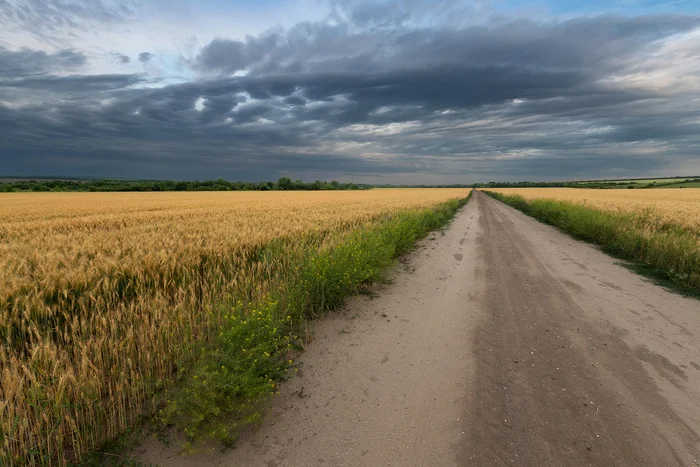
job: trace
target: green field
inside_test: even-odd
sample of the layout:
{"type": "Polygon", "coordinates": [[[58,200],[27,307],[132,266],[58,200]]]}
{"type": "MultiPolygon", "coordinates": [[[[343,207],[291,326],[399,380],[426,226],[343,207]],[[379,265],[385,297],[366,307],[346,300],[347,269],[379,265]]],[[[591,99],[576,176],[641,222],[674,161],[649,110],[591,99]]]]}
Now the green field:
{"type": "Polygon", "coordinates": [[[612,183],[618,183],[622,184],[629,183],[638,183],[642,184],[651,183],[669,183],[684,182],[690,180],[695,180],[692,178],[659,178],[657,179],[636,179],[614,180],[603,180],[601,181],[612,183]]]}
{"type": "Polygon", "coordinates": [[[700,180],[696,179],[691,179],[691,180],[681,183],[669,185],[664,185],[653,188],[700,188],[700,180]]]}
{"type": "Polygon", "coordinates": [[[592,181],[584,181],[578,182],[578,186],[582,188],[593,187],[597,188],[604,184],[606,188],[614,187],[624,187],[625,185],[629,188],[658,188],[662,187],[669,188],[692,188],[700,187],[700,178],[669,178],[647,179],[606,180],[592,181]]]}

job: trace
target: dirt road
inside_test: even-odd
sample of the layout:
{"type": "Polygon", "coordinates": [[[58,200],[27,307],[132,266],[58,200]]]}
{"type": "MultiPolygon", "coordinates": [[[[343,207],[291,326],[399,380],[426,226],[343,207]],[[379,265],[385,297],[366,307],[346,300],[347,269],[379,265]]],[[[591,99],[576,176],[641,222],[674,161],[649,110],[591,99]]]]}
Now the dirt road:
{"type": "Polygon", "coordinates": [[[285,384],[260,429],[246,433],[233,450],[184,456],[154,440],[141,447],[140,459],[166,466],[437,466],[460,465],[489,466],[685,466],[700,465],[700,301],[677,296],[636,276],[602,253],[477,192],[446,232],[431,235],[396,268],[394,284],[379,287],[375,298],[357,297],[338,313],[319,321],[314,328],[315,339],[302,357],[298,375],[285,384]]]}

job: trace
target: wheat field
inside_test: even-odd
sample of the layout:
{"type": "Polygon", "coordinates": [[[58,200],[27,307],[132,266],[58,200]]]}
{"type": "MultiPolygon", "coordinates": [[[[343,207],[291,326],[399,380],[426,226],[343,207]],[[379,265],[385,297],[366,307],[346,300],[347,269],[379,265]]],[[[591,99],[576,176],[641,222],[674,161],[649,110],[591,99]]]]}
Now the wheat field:
{"type": "Polygon", "coordinates": [[[526,200],[539,199],[552,199],[577,203],[606,210],[653,214],[664,221],[680,225],[700,234],[700,189],[694,188],[680,189],[676,188],[642,189],[593,189],[559,188],[492,188],[488,190],[506,195],[522,195],[526,200]]]}
{"type": "Polygon", "coordinates": [[[221,304],[262,300],[271,289],[284,283],[294,253],[338,241],[338,235],[401,212],[431,208],[450,199],[465,198],[468,189],[389,189],[345,192],[261,192],[0,194],[0,433],[0,465],[62,465],[125,430],[137,415],[150,408],[152,395],[168,385],[174,375],[188,365],[201,342],[208,340],[227,314],[217,312],[221,304]],[[260,257],[260,248],[276,240],[284,252],[272,263],[260,257]]]}

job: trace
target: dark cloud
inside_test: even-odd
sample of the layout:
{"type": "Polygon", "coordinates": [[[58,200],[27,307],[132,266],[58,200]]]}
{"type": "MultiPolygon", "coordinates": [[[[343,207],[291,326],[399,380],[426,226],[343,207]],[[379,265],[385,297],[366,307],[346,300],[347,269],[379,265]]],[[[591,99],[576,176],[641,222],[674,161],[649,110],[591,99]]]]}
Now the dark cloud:
{"type": "Polygon", "coordinates": [[[592,73],[606,73],[626,67],[641,55],[657,48],[659,39],[700,27],[700,19],[696,17],[664,15],[630,18],[609,15],[547,24],[524,20],[488,26],[474,26],[461,29],[407,28],[352,31],[346,24],[334,25],[323,23],[314,24],[302,23],[285,34],[274,32],[240,41],[216,39],[202,49],[194,64],[198,69],[229,74],[248,68],[254,76],[275,73],[342,73],[346,71],[372,73],[461,66],[478,67],[516,66],[525,69],[547,69],[583,72],[586,68],[592,73]]]}
{"type": "Polygon", "coordinates": [[[137,75],[127,75],[112,74],[108,75],[96,75],[84,76],[80,75],[60,77],[54,76],[30,77],[11,81],[5,81],[4,86],[32,90],[38,89],[54,92],[73,93],[84,93],[102,91],[109,91],[121,89],[140,83],[144,80],[137,75]]]}
{"type": "Polygon", "coordinates": [[[146,63],[152,60],[155,56],[154,54],[147,52],[143,52],[139,54],[138,59],[141,63],[146,63]]]}
{"type": "Polygon", "coordinates": [[[284,99],[284,103],[293,106],[302,106],[306,104],[307,100],[304,98],[300,96],[295,96],[291,95],[293,96],[288,96],[284,99]]]}
{"type": "Polygon", "coordinates": [[[131,60],[129,56],[118,53],[114,53],[113,55],[118,62],[122,64],[129,64],[131,60]]]}
{"type": "Polygon", "coordinates": [[[247,37],[245,41],[222,39],[216,39],[205,46],[194,64],[196,68],[205,71],[216,71],[231,74],[257,63],[262,63],[268,54],[276,53],[282,37],[276,33],[270,33],[257,37],[247,37]]]}
{"type": "MultiPolygon", "coordinates": [[[[366,2],[336,2],[333,21],[300,24],[288,31],[275,31],[239,40],[221,38],[208,43],[189,64],[202,79],[152,88],[138,75],[56,75],[57,70],[80,67],[84,61],[24,50],[36,65],[7,67],[4,84],[12,92],[0,95],[0,126],[6,136],[0,142],[2,166],[14,173],[42,172],[154,177],[195,178],[272,179],[284,174],[304,179],[325,178],[439,183],[491,179],[539,179],[647,175],[697,167],[700,144],[700,90],[682,80],[699,72],[691,60],[681,74],[668,42],[700,27],[700,18],[691,16],[595,17],[546,22],[493,20],[477,27],[451,23],[448,14],[458,2],[442,2],[436,12],[443,23],[418,24],[422,2],[405,0],[372,5],[366,2]],[[12,106],[11,94],[39,91],[61,97],[12,106]],[[667,85],[676,78],[678,86],[667,85]]],[[[691,45],[684,53],[697,58],[700,50],[691,45]]],[[[154,57],[146,51],[138,57],[143,63],[154,57]]],[[[22,63],[13,55],[7,63],[22,63]]]]}
{"type": "Polygon", "coordinates": [[[68,71],[75,70],[86,64],[87,60],[84,54],[71,50],[62,50],[52,54],[41,51],[24,48],[19,50],[13,51],[0,47],[0,79],[7,78],[18,78],[42,75],[58,71],[68,71]]]}

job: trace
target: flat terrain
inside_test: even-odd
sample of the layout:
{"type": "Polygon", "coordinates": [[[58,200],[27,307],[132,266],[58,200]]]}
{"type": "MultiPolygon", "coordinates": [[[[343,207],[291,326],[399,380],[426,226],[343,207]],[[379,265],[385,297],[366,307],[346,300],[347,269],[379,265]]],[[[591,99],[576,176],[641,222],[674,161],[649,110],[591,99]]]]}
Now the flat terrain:
{"type": "MultiPolygon", "coordinates": [[[[44,465],[50,459],[64,460],[97,447],[127,429],[133,417],[147,410],[148,395],[167,385],[184,362],[198,361],[189,368],[205,365],[194,355],[204,342],[219,348],[212,340],[237,341],[235,356],[208,368],[235,379],[242,375],[248,382],[238,388],[273,391],[268,375],[274,375],[290,329],[299,329],[303,312],[322,306],[332,293],[365,281],[382,262],[388,262],[397,241],[408,234],[410,245],[417,234],[439,224],[437,215],[451,204],[451,214],[468,194],[468,189],[388,189],[355,191],[83,193],[0,193],[0,465],[44,465]],[[361,241],[349,244],[353,232],[375,229],[383,218],[395,219],[386,228],[415,227],[364,248],[361,241]],[[313,276],[310,262],[324,256],[327,249],[356,259],[355,253],[370,256],[359,269],[348,259],[341,258],[313,276]],[[258,325],[270,328],[257,355],[240,351],[258,325]],[[299,302],[278,313],[276,299],[289,305],[295,294],[299,302]],[[229,339],[222,330],[240,326],[242,332],[229,339]],[[251,378],[234,361],[245,360],[243,367],[257,369],[251,378]],[[254,309],[259,322],[246,325],[254,309]]],[[[196,383],[202,392],[221,395],[205,376],[196,383]]],[[[202,419],[202,409],[195,407],[189,420],[202,419]]],[[[228,380],[223,387],[237,387],[228,380]]]]}
{"type": "Polygon", "coordinates": [[[155,440],[146,442],[136,451],[141,460],[169,466],[382,466],[492,465],[555,466],[691,466],[700,463],[700,302],[669,293],[621,267],[613,259],[478,192],[443,235],[434,233],[398,265],[393,283],[376,288],[377,296],[352,299],[340,312],[315,323],[315,338],[299,361],[299,374],[285,383],[260,428],[244,434],[234,450],[205,452],[183,457],[173,442],[167,447],[155,440]]]}
{"type": "Polygon", "coordinates": [[[676,188],[663,188],[644,190],[610,189],[605,190],[572,188],[495,188],[491,190],[505,195],[522,195],[526,200],[543,199],[551,199],[586,205],[588,207],[616,212],[629,212],[646,216],[649,223],[655,219],[681,226],[696,233],[700,238],[700,188],[690,188],[681,190],[676,188]]]}

